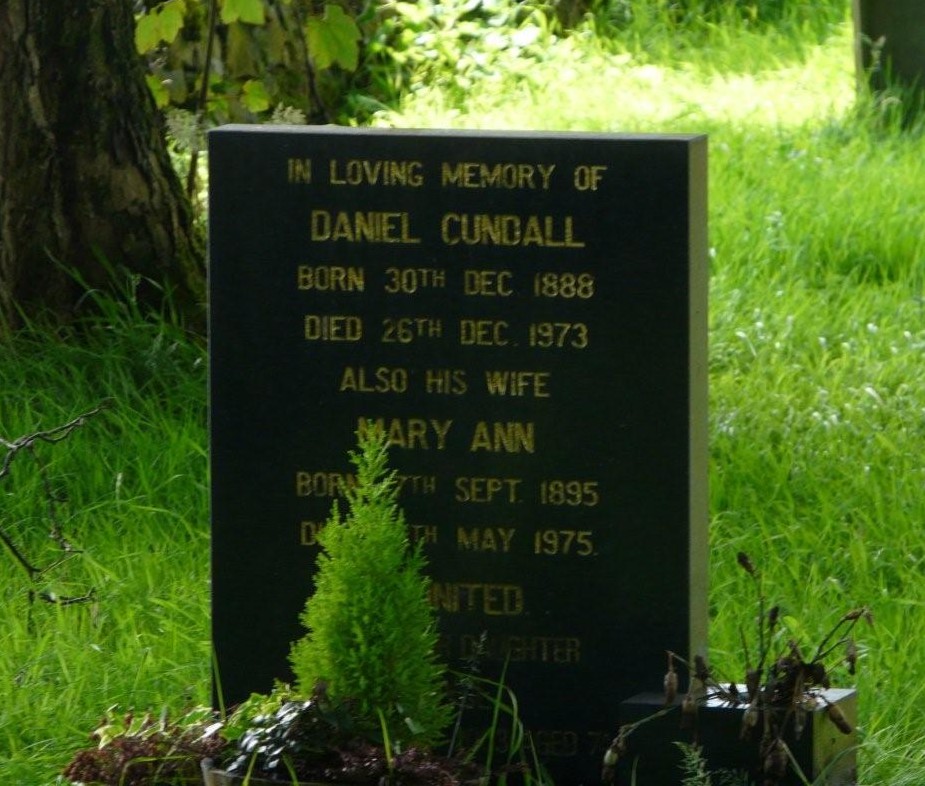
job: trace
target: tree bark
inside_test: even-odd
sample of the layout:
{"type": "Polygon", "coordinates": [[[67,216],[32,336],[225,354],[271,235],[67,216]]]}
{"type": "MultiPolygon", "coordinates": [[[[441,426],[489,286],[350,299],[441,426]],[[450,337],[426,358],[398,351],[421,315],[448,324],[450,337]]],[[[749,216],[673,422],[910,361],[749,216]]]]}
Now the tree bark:
{"type": "Polygon", "coordinates": [[[194,229],[191,209],[169,160],[158,114],[145,81],[143,65],[134,47],[134,21],[131,0],[84,0],[62,3],[58,0],[3,0],[0,4],[0,332],[18,327],[24,320],[48,313],[63,320],[74,316],[88,288],[134,296],[147,305],[163,306],[166,302],[197,323],[203,323],[204,279],[203,242],[194,229]]]}

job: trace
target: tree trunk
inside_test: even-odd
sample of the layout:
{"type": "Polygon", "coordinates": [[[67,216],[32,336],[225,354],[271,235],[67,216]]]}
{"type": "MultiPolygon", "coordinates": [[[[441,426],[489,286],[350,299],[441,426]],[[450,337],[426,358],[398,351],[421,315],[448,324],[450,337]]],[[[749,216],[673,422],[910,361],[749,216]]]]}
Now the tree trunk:
{"type": "Polygon", "coordinates": [[[126,281],[137,282],[135,296],[146,305],[162,306],[167,298],[179,312],[199,324],[203,323],[204,278],[203,243],[194,230],[190,207],[168,157],[158,115],[144,77],[143,65],[134,47],[134,21],[131,0],[1,0],[0,5],[0,334],[21,324],[24,319],[48,313],[63,320],[73,316],[88,288],[126,293],[126,281]]]}

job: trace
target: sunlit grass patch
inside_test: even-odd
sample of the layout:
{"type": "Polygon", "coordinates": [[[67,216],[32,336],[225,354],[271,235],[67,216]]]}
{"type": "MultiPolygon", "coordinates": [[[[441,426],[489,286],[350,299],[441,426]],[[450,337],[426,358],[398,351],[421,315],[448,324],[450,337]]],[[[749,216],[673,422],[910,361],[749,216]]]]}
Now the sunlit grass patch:
{"type": "Polygon", "coordinates": [[[565,38],[547,36],[524,53],[511,58],[502,51],[492,53],[492,72],[466,75],[463,87],[457,81],[459,75],[447,74],[444,82],[419,83],[409,92],[398,111],[378,114],[375,124],[401,126],[491,128],[541,128],[563,130],[634,131],[681,131],[734,123],[771,128],[800,125],[810,120],[843,115],[854,104],[855,82],[850,25],[844,23],[823,42],[808,44],[797,52],[776,52],[775,41],[749,33],[734,44],[742,58],[761,65],[745,71],[736,53],[725,52],[722,59],[710,55],[712,49],[684,50],[679,59],[669,58],[670,48],[658,58],[645,51],[643,41],[633,50],[618,42],[602,42],[588,32],[565,38]]]}

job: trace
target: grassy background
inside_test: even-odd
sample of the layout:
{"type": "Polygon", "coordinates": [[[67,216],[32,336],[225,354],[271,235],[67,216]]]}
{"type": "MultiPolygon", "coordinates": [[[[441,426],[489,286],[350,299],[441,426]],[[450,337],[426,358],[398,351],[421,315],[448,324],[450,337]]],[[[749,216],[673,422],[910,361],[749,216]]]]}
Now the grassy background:
{"type": "MultiPolygon", "coordinates": [[[[205,421],[205,358],[203,349],[163,322],[114,312],[79,339],[72,335],[24,334],[0,349],[0,435],[8,440],[65,423],[109,397],[113,405],[57,445],[39,445],[35,452],[58,492],[68,497],[60,507],[60,522],[69,540],[86,551],[32,583],[5,552],[0,560],[0,783],[28,786],[52,783],[73,749],[84,743],[110,704],[147,710],[209,700],[207,467],[205,421]],[[94,603],[64,607],[27,600],[30,588],[69,597],[83,594],[94,587],[94,603]]],[[[0,484],[2,525],[37,565],[50,565],[59,555],[48,537],[49,525],[38,463],[22,451],[0,484]]]]}
{"type": "MultiPolygon", "coordinates": [[[[504,42],[489,30],[461,41],[450,18],[435,22],[441,47],[422,63],[401,107],[375,117],[384,126],[565,129],[599,131],[705,131],[710,134],[711,336],[711,658],[732,671],[741,659],[738,625],[752,614],[747,577],[735,567],[734,552],[745,549],[762,568],[771,600],[782,604],[790,630],[809,647],[850,607],[871,604],[877,625],[863,630],[860,674],[863,784],[925,784],[921,712],[925,667],[925,450],[925,147],[920,129],[897,130],[889,102],[855,101],[850,27],[844,2],[793,4],[770,25],[732,8],[679,21],[664,3],[611,3],[611,12],[564,38],[537,16],[519,16],[504,42]]],[[[8,439],[64,422],[108,397],[115,405],[59,445],[39,447],[38,454],[69,498],[62,511],[66,532],[87,552],[40,580],[37,587],[72,595],[94,586],[96,602],[69,608],[27,604],[29,581],[11,559],[0,559],[0,783],[47,784],[108,706],[175,707],[208,700],[208,553],[204,351],[165,322],[112,306],[85,336],[27,332],[0,348],[0,435],[8,439]]],[[[10,477],[0,482],[2,524],[34,553],[51,557],[40,477],[29,456],[19,455],[10,477]]]]}

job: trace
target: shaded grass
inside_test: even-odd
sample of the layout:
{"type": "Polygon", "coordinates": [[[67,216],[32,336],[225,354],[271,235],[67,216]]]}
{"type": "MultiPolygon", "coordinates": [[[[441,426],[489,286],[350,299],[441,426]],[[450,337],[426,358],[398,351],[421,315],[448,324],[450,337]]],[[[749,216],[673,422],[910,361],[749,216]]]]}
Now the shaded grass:
{"type": "MultiPolygon", "coordinates": [[[[0,435],[12,439],[66,422],[107,398],[114,404],[57,445],[41,445],[35,450],[58,494],[67,495],[59,510],[64,533],[82,552],[33,583],[4,553],[0,561],[0,626],[4,633],[0,656],[0,783],[51,784],[74,748],[84,743],[107,707],[114,704],[143,710],[208,701],[208,531],[206,517],[205,365],[202,348],[162,321],[109,313],[74,333],[24,332],[0,348],[0,435]],[[80,595],[93,588],[94,602],[66,607],[28,600],[29,589],[52,592],[59,596],[80,595]]],[[[58,556],[48,538],[49,522],[38,466],[23,452],[14,463],[11,475],[1,481],[3,526],[32,561],[48,565],[58,556]]]]}

